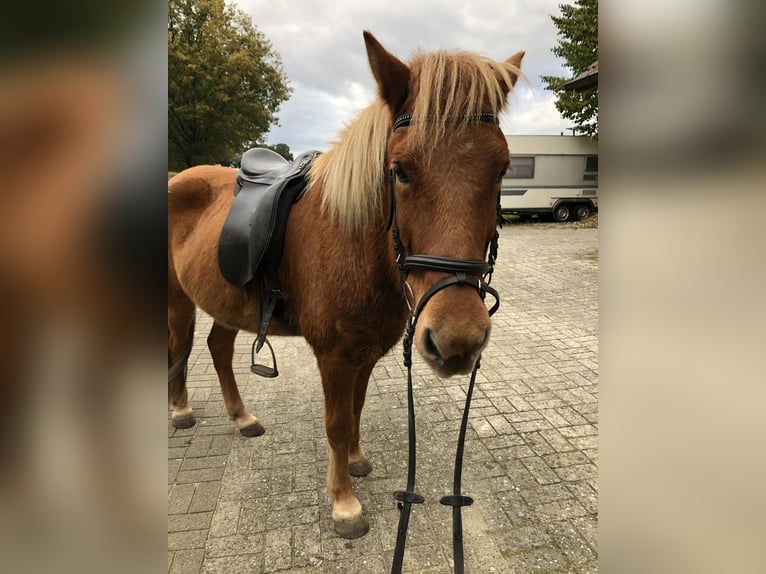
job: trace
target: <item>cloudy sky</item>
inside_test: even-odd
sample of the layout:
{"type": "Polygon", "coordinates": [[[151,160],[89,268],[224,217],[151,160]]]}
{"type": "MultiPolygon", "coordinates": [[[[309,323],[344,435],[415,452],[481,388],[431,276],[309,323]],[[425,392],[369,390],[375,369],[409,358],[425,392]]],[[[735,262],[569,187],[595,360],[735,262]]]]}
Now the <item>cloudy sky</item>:
{"type": "Polygon", "coordinates": [[[325,150],[340,129],[375,97],[375,86],[367,60],[361,31],[369,29],[390,52],[406,62],[414,50],[461,49],[473,51],[502,61],[519,50],[527,51],[522,66],[529,83],[519,82],[510,100],[509,111],[500,123],[506,134],[558,134],[570,127],[570,122],[562,119],[553,104],[553,94],[545,89],[539,78],[543,75],[570,76],[569,72],[550,50],[556,43],[557,30],[549,16],[559,14],[558,5],[571,2],[564,0],[298,0],[278,2],[271,0],[235,0],[236,4],[252,18],[254,24],[270,41],[281,57],[293,90],[291,98],[283,104],[278,114],[280,125],[273,127],[267,138],[269,144],[286,143],[294,154],[313,149],[325,150]]]}

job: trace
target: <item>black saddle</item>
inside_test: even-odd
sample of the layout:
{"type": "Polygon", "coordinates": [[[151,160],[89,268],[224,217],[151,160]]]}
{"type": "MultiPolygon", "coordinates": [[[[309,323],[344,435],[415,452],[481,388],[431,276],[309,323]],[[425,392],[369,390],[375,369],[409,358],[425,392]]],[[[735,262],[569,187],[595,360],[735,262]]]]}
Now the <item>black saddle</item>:
{"type": "Polygon", "coordinates": [[[313,151],[303,153],[291,163],[278,154],[265,148],[254,148],[243,154],[234,192],[235,197],[223,227],[218,246],[218,260],[221,273],[230,282],[242,287],[255,276],[259,269],[276,270],[281,259],[288,216],[292,205],[300,199],[306,190],[307,182],[306,176],[310,165],[319,152],[313,151]]]}
{"type": "MultiPolygon", "coordinates": [[[[250,180],[258,179],[258,183],[271,182],[287,176],[292,166],[296,162],[290,162],[278,153],[266,148],[254,148],[245,152],[241,159],[240,176],[244,176],[250,180]]],[[[235,195],[239,192],[237,188],[235,195]]]]}

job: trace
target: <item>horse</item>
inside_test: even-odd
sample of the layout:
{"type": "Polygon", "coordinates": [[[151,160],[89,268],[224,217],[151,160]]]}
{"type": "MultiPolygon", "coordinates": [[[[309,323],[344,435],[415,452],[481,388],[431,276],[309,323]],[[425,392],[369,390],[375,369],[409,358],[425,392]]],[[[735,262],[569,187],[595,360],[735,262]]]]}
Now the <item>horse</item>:
{"type": "MultiPolygon", "coordinates": [[[[409,316],[425,295],[428,300],[414,331],[414,345],[427,365],[441,378],[471,372],[488,342],[492,325],[488,311],[472,277],[435,293],[428,291],[449,273],[436,267],[417,266],[404,275],[394,247],[406,254],[426,254],[435,259],[483,262],[496,230],[500,183],[509,163],[509,150],[497,121],[518,78],[524,51],[500,62],[467,51],[417,51],[406,64],[384,48],[369,31],[363,33],[368,61],[377,86],[377,98],[342,129],[336,142],[311,165],[305,194],[290,210],[277,273],[284,304],[268,326],[268,335],[303,336],[315,354],[324,391],[325,425],[329,448],[328,483],[334,529],[344,539],[366,535],[370,526],[352,489],[351,476],[367,476],[373,469],[360,442],[360,423],[369,378],[377,361],[400,340],[409,316]]],[[[258,332],[260,309],[254,281],[242,287],[226,281],[217,264],[218,240],[232,202],[237,170],[220,166],[194,166],[175,175],[168,183],[168,364],[184,363],[191,345],[196,307],[214,319],[207,341],[228,413],[242,436],[262,435],[264,427],[242,402],[232,368],[234,342],[239,330],[258,332]]],[[[172,425],[180,429],[194,425],[194,416],[188,403],[185,368],[175,368],[168,378],[172,425]]]]}

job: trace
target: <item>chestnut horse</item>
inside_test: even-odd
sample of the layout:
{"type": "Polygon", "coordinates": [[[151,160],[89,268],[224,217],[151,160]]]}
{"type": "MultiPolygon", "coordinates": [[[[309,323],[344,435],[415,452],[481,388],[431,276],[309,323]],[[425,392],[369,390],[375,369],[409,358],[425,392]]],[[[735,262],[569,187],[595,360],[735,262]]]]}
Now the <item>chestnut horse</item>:
{"type": "MultiPolygon", "coordinates": [[[[467,52],[417,53],[407,65],[385,50],[369,32],[363,33],[369,62],[378,90],[378,98],[340,133],[339,141],[312,164],[307,192],[290,213],[278,275],[285,309],[271,321],[269,335],[301,335],[310,343],[317,360],[325,396],[325,422],[329,448],[328,489],[331,495],[334,529],[345,538],[363,536],[370,528],[352,488],[351,476],[365,476],[373,470],[360,443],[360,419],[369,378],[375,364],[401,338],[411,308],[446,274],[428,269],[414,269],[403,282],[394,254],[392,234],[385,228],[389,213],[389,173],[395,176],[396,223],[404,252],[483,261],[495,232],[500,181],[509,163],[509,150],[496,121],[518,76],[523,51],[501,63],[467,52]],[[408,120],[394,127],[396,117],[408,120]]],[[[238,330],[259,331],[258,298],[249,284],[244,288],[228,283],[219,270],[217,258],[218,240],[232,200],[237,171],[227,167],[197,166],[179,173],[168,182],[168,351],[170,364],[179,363],[190,346],[196,306],[215,319],[207,340],[228,412],[243,436],[257,436],[264,428],[242,403],[232,369],[234,343],[238,330]]],[[[471,371],[488,341],[491,326],[488,310],[474,285],[458,284],[435,293],[419,318],[413,342],[426,363],[442,378],[471,371]]],[[[195,423],[187,398],[184,369],[175,369],[168,386],[173,425],[182,429],[195,423]]]]}

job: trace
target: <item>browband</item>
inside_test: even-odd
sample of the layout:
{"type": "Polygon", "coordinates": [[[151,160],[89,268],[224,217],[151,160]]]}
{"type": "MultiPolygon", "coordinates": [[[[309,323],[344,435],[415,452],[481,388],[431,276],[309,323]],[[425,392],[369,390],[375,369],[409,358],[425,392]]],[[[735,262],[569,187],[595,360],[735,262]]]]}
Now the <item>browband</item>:
{"type": "MultiPolygon", "coordinates": [[[[499,118],[494,114],[490,112],[482,112],[480,113],[471,115],[457,116],[453,119],[457,121],[463,120],[466,121],[480,121],[497,125],[499,125],[499,118]]],[[[410,126],[414,114],[408,112],[397,117],[392,126],[392,133],[400,127],[410,126]]]]}

